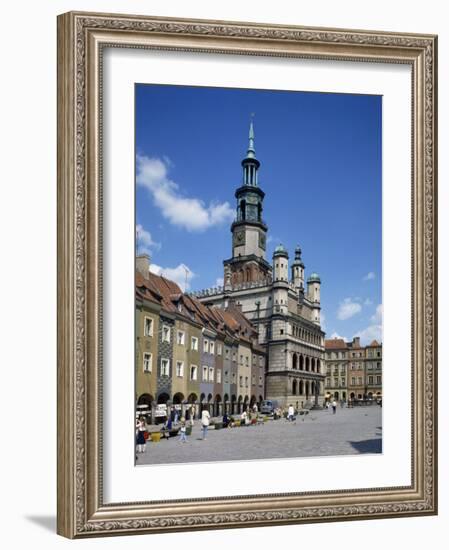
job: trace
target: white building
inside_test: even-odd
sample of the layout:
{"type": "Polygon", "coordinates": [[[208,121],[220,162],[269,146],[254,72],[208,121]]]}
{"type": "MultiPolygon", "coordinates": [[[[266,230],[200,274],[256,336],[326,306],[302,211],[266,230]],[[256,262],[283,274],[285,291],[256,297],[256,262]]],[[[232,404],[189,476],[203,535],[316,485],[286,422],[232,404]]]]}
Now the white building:
{"type": "Polygon", "coordinates": [[[225,308],[232,302],[238,305],[247,318],[257,327],[260,343],[267,347],[266,398],[278,400],[281,406],[321,405],[324,395],[324,335],[320,323],[320,292],[321,280],[317,273],[312,273],[307,280],[307,289],[304,285],[305,269],[299,246],[295,250],[295,257],[290,268],[288,251],[281,245],[276,247],[271,264],[265,258],[268,227],[262,217],[264,193],[258,184],[258,172],[260,164],[255,155],[253,126],[251,122],[247,155],[242,161],[243,173],[242,185],[234,192],[237,200],[236,219],[231,225],[232,239],[232,257],[224,261],[224,286],[193,293],[205,304],[225,308]]]}

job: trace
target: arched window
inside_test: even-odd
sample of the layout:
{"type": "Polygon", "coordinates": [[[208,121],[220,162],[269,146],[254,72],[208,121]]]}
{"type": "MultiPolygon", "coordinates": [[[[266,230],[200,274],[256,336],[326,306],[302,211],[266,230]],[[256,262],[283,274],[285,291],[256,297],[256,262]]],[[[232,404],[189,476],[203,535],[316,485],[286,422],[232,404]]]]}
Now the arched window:
{"type": "Polygon", "coordinates": [[[295,395],[297,394],[297,381],[295,380],[293,380],[292,387],[292,394],[295,395]]]}
{"type": "Polygon", "coordinates": [[[304,358],[302,354],[301,354],[299,358],[299,370],[304,370],[304,358]]]}
{"type": "Polygon", "coordinates": [[[298,367],[298,357],[296,353],[294,353],[293,356],[293,360],[292,365],[293,369],[297,369],[298,367]]]}
{"type": "Polygon", "coordinates": [[[305,362],[305,370],[308,371],[310,370],[310,362],[309,357],[306,357],[305,362]]]}
{"type": "Polygon", "coordinates": [[[304,382],[301,380],[300,379],[299,386],[299,395],[304,395],[304,382]]]}

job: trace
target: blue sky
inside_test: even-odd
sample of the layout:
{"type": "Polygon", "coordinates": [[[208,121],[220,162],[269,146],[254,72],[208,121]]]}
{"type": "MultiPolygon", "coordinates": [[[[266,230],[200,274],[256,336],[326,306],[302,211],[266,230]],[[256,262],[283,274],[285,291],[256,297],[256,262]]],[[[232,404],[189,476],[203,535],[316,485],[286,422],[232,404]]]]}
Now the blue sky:
{"type": "Polygon", "coordinates": [[[319,272],[322,282],[322,310],[327,337],[337,335],[350,339],[359,333],[365,342],[381,338],[381,117],[382,101],[380,96],[291,92],[151,85],[136,85],[136,215],[138,252],[150,252],[153,270],[175,280],[190,291],[220,284],[223,273],[223,259],[231,257],[231,224],[235,210],[234,192],[242,180],[241,160],[245,155],[248,142],[248,127],[253,112],[256,155],[260,162],[259,185],[265,191],[264,218],[268,225],[267,258],[270,262],[274,247],[281,242],[289,251],[292,261],[297,243],[302,248],[307,277],[313,271],[319,272]]]}

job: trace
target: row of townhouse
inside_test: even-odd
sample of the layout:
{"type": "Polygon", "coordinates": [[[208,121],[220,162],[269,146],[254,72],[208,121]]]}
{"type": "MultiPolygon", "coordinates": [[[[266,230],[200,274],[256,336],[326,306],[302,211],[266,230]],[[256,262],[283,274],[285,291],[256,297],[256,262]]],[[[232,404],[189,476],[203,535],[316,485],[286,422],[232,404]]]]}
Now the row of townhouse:
{"type": "Polygon", "coordinates": [[[336,338],[325,341],[325,355],[326,371],[325,388],[327,396],[342,400],[380,398],[382,394],[382,344],[374,340],[368,346],[360,346],[360,337],[356,337],[350,342],[346,342],[342,339],[336,338]]]}
{"type": "Polygon", "coordinates": [[[222,415],[225,411],[231,414],[238,414],[255,404],[259,406],[265,395],[265,351],[258,343],[258,333],[237,306],[231,303],[226,310],[206,306],[196,299],[182,292],[178,285],[162,276],[151,273],[149,269],[149,256],[143,255],[137,257],[136,286],[136,405],[148,405],[153,412],[157,404],[167,404],[172,410],[177,408],[182,416],[198,415],[206,407],[213,416],[222,415]]]}

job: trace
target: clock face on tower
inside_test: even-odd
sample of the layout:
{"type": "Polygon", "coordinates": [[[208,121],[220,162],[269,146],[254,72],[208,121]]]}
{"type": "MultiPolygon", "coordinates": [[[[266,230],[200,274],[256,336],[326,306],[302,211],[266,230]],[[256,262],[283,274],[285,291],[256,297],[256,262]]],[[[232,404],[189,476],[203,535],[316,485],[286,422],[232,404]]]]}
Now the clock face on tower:
{"type": "Polygon", "coordinates": [[[239,246],[245,244],[245,232],[243,231],[238,231],[234,233],[234,246],[239,246]]]}

